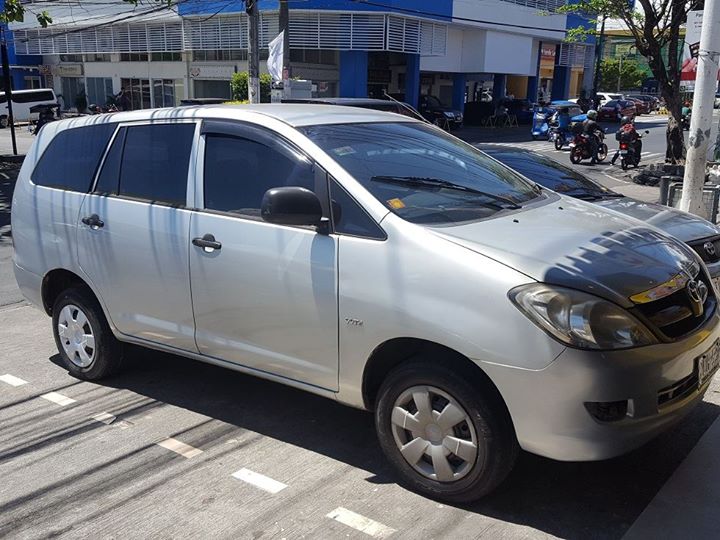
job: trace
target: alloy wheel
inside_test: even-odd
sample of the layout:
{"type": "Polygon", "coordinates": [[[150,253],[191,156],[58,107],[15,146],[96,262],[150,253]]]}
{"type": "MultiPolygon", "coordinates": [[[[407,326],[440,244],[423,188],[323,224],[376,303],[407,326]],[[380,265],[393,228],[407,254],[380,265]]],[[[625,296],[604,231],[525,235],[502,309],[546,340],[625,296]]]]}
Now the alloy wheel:
{"type": "Polygon", "coordinates": [[[404,391],[396,400],[394,404],[391,419],[393,437],[399,451],[408,464],[423,476],[441,482],[452,482],[461,479],[471,471],[476,461],[478,453],[478,441],[475,428],[467,412],[452,396],[437,388],[430,386],[414,386],[404,391]]]}
{"type": "Polygon", "coordinates": [[[96,352],[95,335],[92,327],[85,313],[78,307],[72,304],[65,305],[58,316],[57,329],[59,338],[64,351],[73,364],[81,368],[86,368],[90,366],[95,359],[96,352]]]}

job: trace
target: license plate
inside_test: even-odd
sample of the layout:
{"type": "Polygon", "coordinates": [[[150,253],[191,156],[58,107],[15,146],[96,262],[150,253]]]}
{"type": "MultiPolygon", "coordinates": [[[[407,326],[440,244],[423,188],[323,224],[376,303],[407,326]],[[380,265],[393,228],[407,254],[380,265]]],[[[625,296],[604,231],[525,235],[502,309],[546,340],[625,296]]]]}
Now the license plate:
{"type": "Polygon", "coordinates": [[[714,345],[705,353],[697,358],[698,366],[698,376],[699,386],[703,386],[714,374],[720,366],[720,339],[714,343],[714,345]]]}
{"type": "Polygon", "coordinates": [[[621,150],[620,153],[622,155],[626,155],[628,153],[627,150],[621,150]]]}

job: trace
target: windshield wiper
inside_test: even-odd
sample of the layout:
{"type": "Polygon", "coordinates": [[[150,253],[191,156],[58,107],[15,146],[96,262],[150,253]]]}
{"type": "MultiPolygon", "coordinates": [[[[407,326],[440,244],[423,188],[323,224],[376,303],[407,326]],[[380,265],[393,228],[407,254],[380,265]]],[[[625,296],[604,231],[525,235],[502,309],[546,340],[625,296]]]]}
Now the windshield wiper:
{"type": "Polygon", "coordinates": [[[579,199],[588,201],[592,201],[610,197],[622,197],[622,195],[618,193],[610,191],[600,191],[581,188],[576,188],[565,191],[561,191],[560,193],[579,199]]]}
{"type": "Polygon", "coordinates": [[[480,190],[441,179],[410,176],[401,176],[380,175],[371,177],[371,181],[403,185],[407,185],[420,188],[446,189],[465,192],[483,196],[498,202],[502,203],[511,209],[518,209],[522,207],[510,199],[480,190]]]}

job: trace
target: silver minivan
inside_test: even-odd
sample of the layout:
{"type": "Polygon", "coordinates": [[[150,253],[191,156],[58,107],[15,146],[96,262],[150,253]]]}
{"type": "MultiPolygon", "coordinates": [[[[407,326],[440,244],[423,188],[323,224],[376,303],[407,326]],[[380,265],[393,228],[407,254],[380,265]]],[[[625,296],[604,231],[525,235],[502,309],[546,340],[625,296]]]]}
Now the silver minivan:
{"type": "Polygon", "coordinates": [[[559,460],[607,459],[638,447],[680,419],[701,399],[720,363],[720,328],[716,294],[702,260],[688,246],[635,219],[543,189],[485,154],[432,126],[390,113],[321,105],[274,104],[238,107],[211,106],[118,113],[49,123],[41,130],[22,167],[12,201],[15,276],[25,296],[51,316],[57,347],[68,370],[80,379],[97,380],[119,370],[127,343],[174,353],[277,381],[374,412],[380,444],[405,485],[443,501],[468,501],[487,494],[509,474],[520,449],[559,460]]]}

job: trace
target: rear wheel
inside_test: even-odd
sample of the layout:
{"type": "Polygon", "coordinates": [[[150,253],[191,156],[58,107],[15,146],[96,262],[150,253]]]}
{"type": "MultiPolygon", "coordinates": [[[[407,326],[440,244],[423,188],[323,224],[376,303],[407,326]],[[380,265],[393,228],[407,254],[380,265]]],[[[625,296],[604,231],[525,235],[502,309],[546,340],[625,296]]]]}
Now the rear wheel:
{"type": "Polygon", "coordinates": [[[56,345],[66,367],[73,376],[88,380],[96,380],[111,375],[121,368],[123,348],[121,343],[114,337],[98,302],[87,288],[74,287],[61,292],[53,306],[53,328],[56,345]]]}
{"type": "Polygon", "coordinates": [[[465,502],[475,500],[489,493],[502,482],[514,465],[519,449],[508,413],[495,389],[473,385],[468,377],[437,363],[419,359],[396,368],[387,378],[381,387],[376,408],[376,427],[382,450],[399,473],[403,482],[416,491],[436,499],[454,502],[465,502]]]}
{"type": "Polygon", "coordinates": [[[621,166],[622,170],[627,170],[628,168],[628,164],[625,158],[621,158],[621,166]]]}
{"type": "Polygon", "coordinates": [[[558,134],[554,140],[554,145],[556,150],[561,150],[563,147],[563,139],[564,137],[558,134]]]}
{"type": "Polygon", "coordinates": [[[582,160],[582,150],[580,147],[576,146],[577,147],[572,148],[570,154],[570,159],[571,163],[575,164],[579,164],[582,160]]]}
{"type": "Polygon", "coordinates": [[[7,116],[2,116],[4,117],[0,117],[0,128],[4,129],[8,127],[9,125],[9,121],[7,116]]]}

